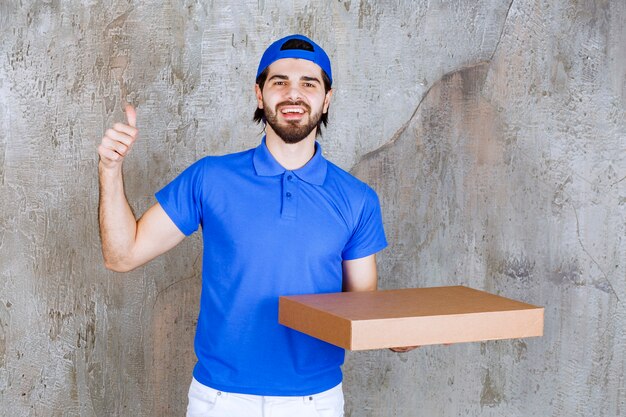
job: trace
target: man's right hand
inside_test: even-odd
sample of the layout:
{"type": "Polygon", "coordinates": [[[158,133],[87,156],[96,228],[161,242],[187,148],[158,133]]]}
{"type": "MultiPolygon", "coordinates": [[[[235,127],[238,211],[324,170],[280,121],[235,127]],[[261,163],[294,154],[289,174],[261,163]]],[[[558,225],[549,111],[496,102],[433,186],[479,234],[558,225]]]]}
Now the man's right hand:
{"type": "Polygon", "coordinates": [[[127,120],[127,124],[119,123],[115,123],[112,128],[107,129],[98,148],[98,152],[101,163],[105,168],[112,169],[120,167],[124,158],[131,149],[138,136],[138,130],[136,127],[136,111],[132,105],[127,105],[125,109],[127,120]]]}

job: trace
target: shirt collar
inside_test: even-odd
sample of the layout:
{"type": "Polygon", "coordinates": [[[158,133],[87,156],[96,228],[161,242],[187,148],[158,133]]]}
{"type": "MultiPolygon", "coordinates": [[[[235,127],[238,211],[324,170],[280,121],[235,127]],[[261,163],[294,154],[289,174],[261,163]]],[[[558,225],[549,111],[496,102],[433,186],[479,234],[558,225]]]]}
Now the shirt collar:
{"type": "MultiPolygon", "coordinates": [[[[304,166],[296,170],[292,171],[299,178],[309,183],[316,185],[323,185],[327,171],[327,161],[322,155],[321,145],[317,142],[315,144],[315,154],[304,166]]],[[[287,170],[277,162],[267,147],[265,138],[264,136],[262,142],[254,151],[253,162],[256,173],[260,176],[274,176],[282,174],[287,170]]]]}

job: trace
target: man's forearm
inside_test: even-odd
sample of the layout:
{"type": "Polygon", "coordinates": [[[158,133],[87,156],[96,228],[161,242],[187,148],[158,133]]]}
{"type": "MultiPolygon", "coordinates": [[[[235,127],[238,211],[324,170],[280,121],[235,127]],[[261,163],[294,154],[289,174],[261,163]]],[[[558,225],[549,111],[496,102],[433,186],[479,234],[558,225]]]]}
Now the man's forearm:
{"type": "Polygon", "coordinates": [[[121,165],[114,168],[105,168],[100,161],[99,166],[99,182],[100,186],[99,209],[99,221],[102,250],[105,266],[109,269],[117,271],[125,271],[130,269],[125,260],[131,255],[135,241],[137,226],[137,221],[125,195],[121,165]]]}
{"type": "Polygon", "coordinates": [[[140,266],[177,245],[185,236],[178,228],[158,203],[153,205],[138,222],[125,196],[122,169],[122,163],[138,136],[136,125],[136,112],[133,106],[127,105],[125,109],[128,124],[115,123],[112,128],[107,129],[98,148],[100,160],[98,165],[100,190],[99,207],[99,221],[102,249],[105,265],[109,269],[120,272],[125,272],[140,266]]]}

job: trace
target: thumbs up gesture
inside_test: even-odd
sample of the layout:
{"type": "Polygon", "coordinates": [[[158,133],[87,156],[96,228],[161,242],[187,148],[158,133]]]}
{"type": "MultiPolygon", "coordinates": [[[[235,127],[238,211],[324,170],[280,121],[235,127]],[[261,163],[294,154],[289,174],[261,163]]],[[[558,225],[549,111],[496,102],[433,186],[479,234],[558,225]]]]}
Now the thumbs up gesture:
{"type": "Polygon", "coordinates": [[[117,168],[121,166],[124,158],[129,152],[138,136],[138,130],[136,127],[136,111],[132,105],[127,105],[125,109],[127,121],[127,124],[119,123],[115,123],[112,128],[107,129],[98,148],[98,152],[102,165],[106,168],[117,168]]]}

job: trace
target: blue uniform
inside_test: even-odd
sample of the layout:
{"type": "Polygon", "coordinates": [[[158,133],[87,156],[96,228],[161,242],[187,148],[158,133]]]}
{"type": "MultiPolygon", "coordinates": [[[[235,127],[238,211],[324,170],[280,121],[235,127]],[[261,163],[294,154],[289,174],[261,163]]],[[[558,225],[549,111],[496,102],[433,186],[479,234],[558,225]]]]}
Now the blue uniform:
{"type": "Polygon", "coordinates": [[[195,341],[195,351],[198,359],[193,376],[203,384],[218,390],[248,394],[286,396],[312,394],[332,388],[342,381],[344,350],[278,324],[278,296],[285,295],[336,292],[342,291],[342,261],[364,257],[382,250],[387,244],[384,234],[378,198],[370,187],[325,159],[318,143],[313,158],[303,167],[294,171],[286,170],[272,156],[264,141],[257,148],[234,154],[206,157],[196,162],[155,195],[170,218],[185,235],[190,235],[202,225],[204,245],[200,310],[195,341]]]}

